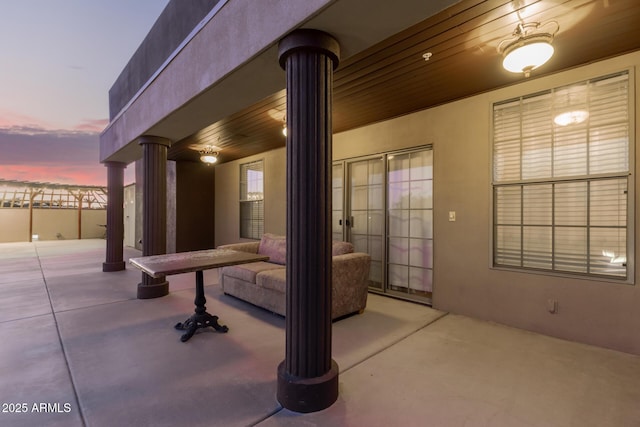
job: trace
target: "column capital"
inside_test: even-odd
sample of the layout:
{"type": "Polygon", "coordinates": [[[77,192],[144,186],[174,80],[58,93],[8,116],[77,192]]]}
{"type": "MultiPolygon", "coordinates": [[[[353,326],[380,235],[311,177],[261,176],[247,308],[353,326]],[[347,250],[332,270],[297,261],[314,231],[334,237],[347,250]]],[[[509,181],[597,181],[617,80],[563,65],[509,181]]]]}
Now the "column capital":
{"type": "Polygon", "coordinates": [[[107,161],[103,162],[104,166],[110,168],[120,168],[124,169],[126,168],[128,164],[124,162],[112,161],[107,161]]]}
{"type": "Polygon", "coordinates": [[[168,147],[171,145],[172,141],[168,138],[158,136],[148,135],[143,135],[139,137],[138,142],[141,145],[148,144],[152,144],[163,145],[168,147]]]}
{"type": "Polygon", "coordinates": [[[282,68],[286,70],[286,60],[291,54],[301,50],[314,51],[327,55],[332,59],[334,71],[337,67],[340,59],[340,46],[338,41],[332,36],[322,31],[313,29],[297,29],[286,36],[279,42],[279,63],[282,68]]]}

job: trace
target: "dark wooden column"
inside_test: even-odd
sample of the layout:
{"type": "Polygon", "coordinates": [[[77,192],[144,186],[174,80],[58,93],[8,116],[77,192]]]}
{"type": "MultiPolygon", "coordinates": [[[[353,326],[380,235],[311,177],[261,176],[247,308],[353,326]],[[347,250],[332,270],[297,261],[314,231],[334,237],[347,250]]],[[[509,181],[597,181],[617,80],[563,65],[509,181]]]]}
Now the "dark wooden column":
{"type": "MultiPolygon", "coordinates": [[[[143,229],[142,246],[143,256],[166,254],[167,200],[167,151],[171,141],[165,138],[150,136],[142,136],[139,141],[143,149],[143,229]]],[[[142,282],[138,284],[137,298],[146,299],[161,297],[167,295],[169,291],[169,284],[164,277],[154,278],[142,272],[142,282]]]]}
{"type": "Polygon", "coordinates": [[[338,366],[331,356],[332,327],[331,322],[331,238],[332,94],[333,72],[339,61],[339,43],[326,33],[314,30],[296,30],[281,41],[279,47],[280,64],[287,72],[287,234],[286,347],[285,360],[279,365],[277,398],[285,408],[298,412],[315,412],[331,406],[338,397],[338,366]]]}
{"type": "Polygon", "coordinates": [[[124,217],[124,169],[127,167],[125,163],[109,161],[104,163],[107,168],[107,209],[106,250],[106,260],[103,264],[103,271],[107,272],[120,271],[125,269],[125,263],[123,259],[124,217]]]}

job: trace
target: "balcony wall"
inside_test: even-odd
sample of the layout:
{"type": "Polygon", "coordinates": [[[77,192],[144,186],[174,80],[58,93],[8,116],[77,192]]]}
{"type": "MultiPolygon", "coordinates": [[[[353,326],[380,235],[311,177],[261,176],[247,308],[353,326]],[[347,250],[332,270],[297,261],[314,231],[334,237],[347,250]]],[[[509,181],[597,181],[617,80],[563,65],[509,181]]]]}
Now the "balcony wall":
{"type": "Polygon", "coordinates": [[[184,7],[184,0],[171,0],[167,5],[141,44],[131,58],[109,91],[109,105],[110,121],[114,118],[163,64],[188,35],[220,0],[189,0],[189,7],[184,7]]]}

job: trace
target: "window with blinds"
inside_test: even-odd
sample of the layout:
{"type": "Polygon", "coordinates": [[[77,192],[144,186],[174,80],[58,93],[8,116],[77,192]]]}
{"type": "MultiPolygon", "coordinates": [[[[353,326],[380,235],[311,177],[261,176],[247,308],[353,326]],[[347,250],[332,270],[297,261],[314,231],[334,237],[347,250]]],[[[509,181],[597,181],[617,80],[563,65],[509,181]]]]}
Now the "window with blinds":
{"type": "Polygon", "coordinates": [[[264,233],[264,184],[263,159],[257,161],[240,165],[240,238],[260,239],[264,233]]]}
{"type": "Polygon", "coordinates": [[[627,218],[632,216],[628,193],[630,169],[629,79],[628,72],[623,72],[498,103],[493,105],[493,197],[494,203],[493,234],[493,261],[495,266],[501,266],[554,271],[626,279],[628,270],[627,257],[628,239],[627,218]]]}

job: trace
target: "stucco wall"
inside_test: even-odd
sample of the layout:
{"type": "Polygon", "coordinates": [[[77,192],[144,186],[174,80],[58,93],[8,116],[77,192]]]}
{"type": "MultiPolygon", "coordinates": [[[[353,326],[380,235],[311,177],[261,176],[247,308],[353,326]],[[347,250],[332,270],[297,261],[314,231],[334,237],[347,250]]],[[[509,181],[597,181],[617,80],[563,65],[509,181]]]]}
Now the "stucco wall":
{"type": "MultiPolygon", "coordinates": [[[[334,135],[334,160],[344,159],[433,143],[434,164],[434,308],[475,317],[563,338],[640,354],[640,284],[638,280],[639,256],[635,255],[637,285],[495,269],[491,268],[491,149],[490,145],[491,105],[495,102],[615,72],[640,65],[640,51],[540,79],[523,79],[522,83],[452,103],[350,131],[334,135]],[[558,300],[558,310],[555,315],[547,311],[548,299],[558,300]],[[448,222],[448,211],[456,211],[456,222],[448,222]]],[[[281,232],[285,231],[285,151],[283,149],[216,167],[216,245],[238,241],[238,185],[239,163],[265,157],[265,198],[266,232],[281,232]]],[[[640,119],[640,98],[638,76],[631,74],[635,81],[635,110],[636,124],[640,119]]],[[[636,214],[635,239],[640,242],[640,223],[636,214]]],[[[632,173],[636,176],[636,166],[632,163],[632,173]]],[[[636,191],[636,205],[640,191],[636,191]]]]}
{"type": "Polygon", "coordinates": [[[135,247],[136,235],[135,237],[136,223],[136,188],[135,183],[125,186],[124,191],[124,245],[131,247],[135,247]]]}
{"type": "MultiPolygon", "coordinates": [[[[74,209],[33,209],[33,229],[32,234],[37,235],[39,240],[78,239],[78,211],[74,209]]],[[[2,230],[0,234],[0,242],[6,242],[29,241],[29,209],[1,209],[0,214],[0,226],[2,230]]],[[[102,238],[106,229],[99,224],[106,224],[106,210],[101,209],[97,210],[83,210],[81,225],[83,239],[90,238],[102,238]]]]}
{"type": "Polygon", "coordinates": [[[141,44],[131,58],[109,91],[109,105],[110,119],[113,119],[147,81],[174,51],[197,25],[218,2],[210,0],[189,0],[189,7],[184,7],[183,0],[171,0],[167,5],[141,44]]]}
{"type": "Polygon", "coordinates": [[[0,243],[15,242],[21,242],[28,241],[29,237],[29,213],[28,209],[0,209],[0,243]]]}
{"type": "Polygon", "coordinates": [[[215,216],[214,205],[214,179],[215,167],[193,162],[177,162],[176,203],[176,248],[177,252],[206,249],[214,247],[214,220],[215,216]]]}
{"type": "Polygon", "coordinates": [[[163,136],[175,141],[183,138],[235,112],[252,105],[284,87],[284,74],[274,59],[277,51],[275,45],[282,36],[315,14],[333,0],[308,0],[299,2],[235,0],[226,3],[220,10],[184,48],[125,111],[123,115],[111,121],[100,137],[100,160],[134,161],[141,156],[141,149],[134,140],[144,134],[163,136]]]}
{"type": "Polygon", "coordinates": [[[239,184],[240,164],[262,159],[264,160],[264,189],[265,195],[264,208],[265,222],[264,229],[266,233],[286,234],[286,167],[285,148],[281,148],[243,159],[215,166],[215,242],[216,246],[240,241],[239,208],[239,184]]]}
{"type": "MultiPolygon", "coordinates": [[[[434,148],[434,308],[502,323],[555,336],[640,354],[640,290],[637,285],[500,270],[491,268],[491,150],[490,145],[491,105],[495,102],[615,72],[640,65],[640,52],[631,54],[539,79],[523,79],[523,83],[395,119],[340,134],[334,136],[334,158],[345,158],[430,143],[434,148]],[[558,300],[558,314],[547,312],[547,299],[558,300]],[[456,211],[456,222],[448,222],[448,211],[456,211]]],[[[638,86],[636,74],[636,124],[640,117],[638,86]]],[[[636,214],[635,239],[640,242],[640,228],[636,214]]],[[[638,253],[634,263],[638,265],[638,253]]]]}

